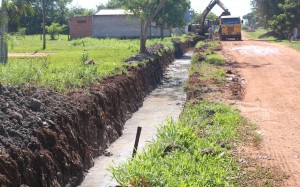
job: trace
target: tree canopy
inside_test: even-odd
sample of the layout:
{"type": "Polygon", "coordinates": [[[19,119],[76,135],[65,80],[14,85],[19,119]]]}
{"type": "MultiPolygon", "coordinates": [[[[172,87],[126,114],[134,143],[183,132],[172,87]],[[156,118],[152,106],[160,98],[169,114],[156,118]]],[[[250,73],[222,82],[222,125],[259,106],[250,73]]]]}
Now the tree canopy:
{"type": "Polygon", "coordinates": [[[165,1],[167,0],[151,0],[153,1],[145,0],[120,0],[120,2],[121,6],[125,8],[127,10],[131,11],[134,15],[139,17],[141,21],[141,26],[140,47],[140,52],[144,53],[145,51],[146,53],[146,43],[148,36],[148,30],[151,25],[151,23],[156,15],[158,15],[159,11],[165,6],[165,1]]]}
{"type": "MultiPolygon", "coordinates": [[[[44,0],[45,6],[45,11],[46,25],[50,25],[54,22],[67,25],[68,24],[68,20],[70,17],[70,10],[68,6],[72,1],[73,0],[44,0]]],[[[26,16],[22,16],[20,20],[21,21],[16,22],[18,23],[10,21],[9,28],[10,26],[10,31],[15,31],[19,28],[21,27],[26,28],[27,35],[28,34],[40,34],[41,32],[42,15],[41,0],[29,0],[30,4],[35,12],[34,15],[26,16]]]]}
{"type": "Polygon", "coordinates": [[[166,0],[165,3],[165,5],[154,19],[154,20],[157,24],[161,26],[172,27],[181,27],[185,25],[186,23],[184,19],[184,16],[186,12],[190,9],[190,1],[188,0],[166,0]]]}
{"type": "Polygon", "coordinates": [[[104,9],[112,9],[121,8],[122,5],[121,4],[120,0],[110,0],[105,4],[100,4],[96,6],[97,8],[97,10],[104,9]]]}
{"type": "Polygon", "coordinates": [[[277,33],[281,35],[286,31],[296,26],[299,26],[300,22],[300,1],[298,0],[252,0],[253,12],[256,17],[261,18],[258,20],[260,24],[265,26],[266,27],[271,29],[277,33]]]}

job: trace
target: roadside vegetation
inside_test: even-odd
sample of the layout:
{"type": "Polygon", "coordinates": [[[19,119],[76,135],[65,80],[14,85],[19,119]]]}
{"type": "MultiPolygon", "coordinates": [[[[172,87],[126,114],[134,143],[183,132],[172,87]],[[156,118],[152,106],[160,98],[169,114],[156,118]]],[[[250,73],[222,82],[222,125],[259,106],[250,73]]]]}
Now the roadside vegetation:
{"type": "Polygon", "coordinates": [[[237,132],[236,128],[240,121],[238,112],[229,107],[219,103],[211,103],[191,104],[190,102],[183,112],[179,121],[175,122],[171,120],[166,121],[158,130],[157,136],[157,140],[151,143],[143,153],[139,154],[135,158],[116,167],[111,169],[115,178],[120,184],[125,186],[129,184],[136,186],[220,186],[229,185],[234,183],[234,177],[237,170],[237,166],[227,149],[231,149],[233,143],[236,139],[237,132]]]}
{"type": "Polygon", "coordinates": [[[264,29],[256,29],[258,30],[254,30],[250,32],[247,32],[246,30],[246,34],[247,38],[252,39],[260,39],[270,41],[275,41],[278,39],[273,36],[269,36],[261,37],[265,34],[269,32],[268,30],[264,29]]]}
{"type": "MultiPolygon", "coordinates": [[[[67,35],[60,35],[58,40],[47,40],[48,45],[47,49],[42,51],[42,56],[37,52],[41,52],[40,35],[31,35],[33,36],[13,37],[9,40],[10,53],[28,53],[21,56],[9,57],[9,63],[0,65],[0,82],[3,84],[12,85],[27,84],[30,86],[40,86],[62,92],[89,85],[99,80],[104,77],[121,73],[127,73],[123,67],[125,59],[138,53],[139,51],[139,39],[129,39],[125,40],[117,39],[105,39],[85,38],[68,41],[67,35]],[[85,60],[93,60],[94,65],[84,65],[85,60]]],[[[155,44],[163,44],[167,50],[173,50],[172,38],[165,38],[164,40],[156,39],[149,39],[148,46],[155,44]]]]}
{"type": "Polygon", "coordinates": [[[295,39],[295,37],[299,37],[299,32],[296,32],[296,27],[299,31],[300,27],[300,16],[299,12],[300,8],[299,0],[252,0],[251,3],[252,7],[252,11],[242,17],[246,20],[246,25],[243,27],[252,32],[247,32],[247,38],[257,39],[263,35],[266,36],[260,39],[266,40],[280,42],[290,46],[296,49],[300,50],[300,41],[293,41],[289,42],[288,37],[295,39]],[[272,33],[273,36],[268,35],[272,33]],[[263,29],[257,29],[261,27],[263,29]]]}
{"type": "Polygon", "coordinates": [[[298,50],[300,50],[300,41],[290,41],[286,38],[287,39],[281,39],[267,34],[269,31],[265,29],[258,29],[252,32],[246,32],[246,34],[247,38],[252,39],[259,39],[268,41],[273,42],[282,43],[298,50]]]}
{"type": "Polygon", "coordinates": [[[258,166],[257,163],[252,163],[248,156],[240,152],[240,146],[250,146],[258,148],[262,138],[255,131],[257,126],[240,116],[239,111],[223,103],[219,100],[211,97],[205,97],[206,91],[203,91],[203,85],[221,89],[226,83],[226,75],[225,62],[215,50],[221,47],[218,42],[199,42],[196,47],[190,72],[189,79],[185,85],[185,89],[188,95],[193,92],[202,94],[190,96],[178,121],[168,120],[158,128],[157,139],[153,141],[141,152],[132,159],[118,164],[110,168],[114,178],[123,186],[129,185],[138,186],[280,186],[282,181],[283,175],[279,172],[258,166]]]}

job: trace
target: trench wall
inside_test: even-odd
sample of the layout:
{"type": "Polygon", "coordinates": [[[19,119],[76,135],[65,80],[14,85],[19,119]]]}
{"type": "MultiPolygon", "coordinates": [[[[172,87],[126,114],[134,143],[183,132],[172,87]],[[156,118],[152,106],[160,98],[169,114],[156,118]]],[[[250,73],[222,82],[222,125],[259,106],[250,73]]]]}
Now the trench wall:
{"type": "MultiPolygon", "coordinates": [[[[22,86],[14,88],[0,85],[0,181],[1,187],[33,186],[76,186],[82,181],[85,173],[93,164],[93,158],[102,155],[107,147],[121,135],[125,121],[136,111],[141,107],[145,97],[160,83],[164,70],[174,59],[174,52],[154,47],[147,63],[141,63],[135,68],[127,66],[128,73],[104,79],[99,83],[88,88],[75,91],[64,95],[51,91],[39,88],[26,88],[22,86]]],[[[175,44],[177,57],[181,55],[195,43],[191,42],[182,43],[178,41],[175,44]]],[[[135,59],[141,58],[137,55],[135,59]]]]}

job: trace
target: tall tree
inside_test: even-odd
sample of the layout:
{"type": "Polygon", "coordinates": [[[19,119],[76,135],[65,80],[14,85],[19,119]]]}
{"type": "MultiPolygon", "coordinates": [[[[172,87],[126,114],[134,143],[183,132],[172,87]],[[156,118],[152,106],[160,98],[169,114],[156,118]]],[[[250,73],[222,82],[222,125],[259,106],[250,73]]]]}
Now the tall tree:
{"type": "Polygon", "coordinates": [[[134,15],[139,17],[140,18],[141,26],[140,47],[140,52],[142,53],[146,52],[146,43],[148,36],[148,31],[154,18],[159,12],[163,7],[165,3],[165,0],[120,0],[121,5],[127,10],[131,11],[134,15]]]}
{"type": "Polygon", "coordinates": [[[243,19],[247,19],[247,26],[248,26],[253,29],[255,26],[255,19],[256,21],[254,13],[252,12],[249,13],[243,16],[243,19]]]}
{"type": "Polygon", "coordinates": [[[187,13],[190,7],[190,1],[188,0],[166,0],[165,3],[165,5],[154,19],[154,20],[156,23],[156,25],[160,27],[161,31],[161,37],[163,37],[163,30],[166,28],[172,28],[185,26],[186,23],[184,18],[185,14],[186,13],[187,13]]]}
{"type": "MultiPolygon", "coordinates": [[[[54,22],[58,23],[62,25],[68,25],[69,13],[69,8],[68,6],[72,0],[43,0],[44,2],[45,21],[45,25],[50,25],[54,22]]],[[[40,34],[42,33],[42,29],[41,25],[43,21],[42,18],[42,11],[41,0],[30,0],[33,8],[35,12],[35,14],[30,16],[24,17],[26,16],[22,16],[19,23],[16,27],[22,27],[26,28],[26,33],[29,34],[40,34]]]]}
{"type": "Polygon", "coordinates": [[[278,34],[284,37],[283,33],[288,30],[292,28],[290,27],[295,27],[300,21],[300,1],[298,0],[252,0],[252,4],[254,8],[254,11],[253,11],[256,16],[260,18],[260,22],[277,33],[278,34]]]}

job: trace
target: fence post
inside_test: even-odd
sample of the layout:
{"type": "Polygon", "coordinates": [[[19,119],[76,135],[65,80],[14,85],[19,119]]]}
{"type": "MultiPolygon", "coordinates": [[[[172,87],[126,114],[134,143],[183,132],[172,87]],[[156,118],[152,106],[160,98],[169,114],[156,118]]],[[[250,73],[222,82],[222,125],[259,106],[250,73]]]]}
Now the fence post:
{"type": "Polygon", "coordinates": [[[133,151],[132,157],[133,159],[135,155],[136,155],[139,142],[141,132],[142,128],[143,127],[138,127],[137,130],[137,132],[134,146],[133,151]]]}

